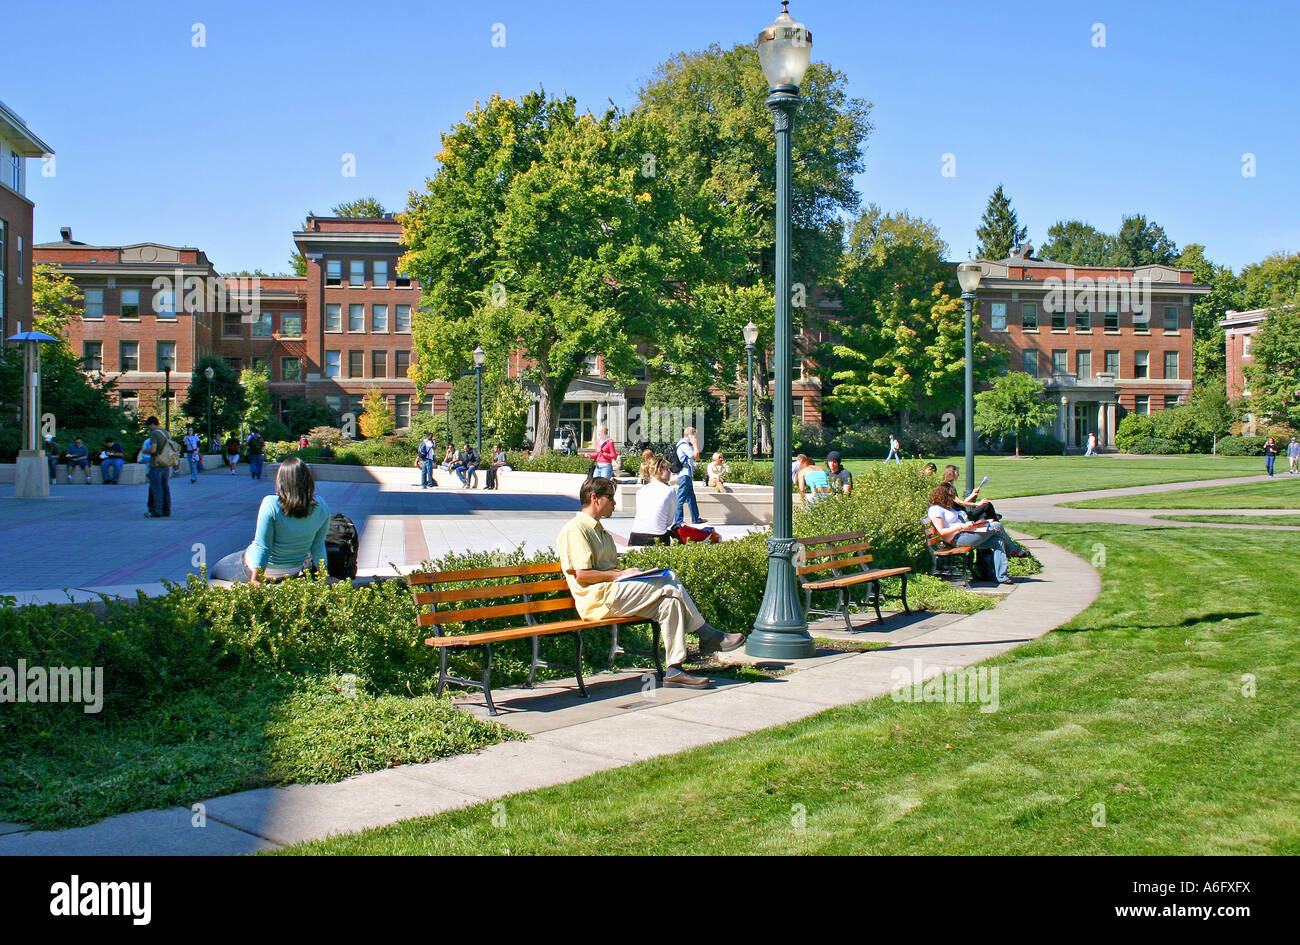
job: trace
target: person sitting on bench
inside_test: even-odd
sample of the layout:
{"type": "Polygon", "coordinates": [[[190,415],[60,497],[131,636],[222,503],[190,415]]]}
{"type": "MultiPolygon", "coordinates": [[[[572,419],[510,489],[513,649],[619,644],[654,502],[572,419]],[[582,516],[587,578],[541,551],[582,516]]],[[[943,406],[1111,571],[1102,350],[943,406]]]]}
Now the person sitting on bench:
{"type": "Polygon", "coordinates": [[[101,462],[101,477],[103,484],[118,484],[125,461],[125,456],[123,448],[114,438],[109,437],[100,454],[101,462]]]}
{"type": "Polygon", "coordinates": [[[682,667],[687,655],[685,634],[699,634],[701,654],[731,651],[743,645],[745,638],[741,633],[725,634],[707,624],[690,595],[671,571],[654,576],[639,577],[640,568],[620,569],[615,542],[599,521],[614,513],[616,484],[611,478],[587,478],[580,488],[581,511],[561,529],[557,541],[560,562],[580,616],[591,621],[616,616],[641,616],[658,623],[667,655],[667,670],[663,683],[666,688],[710,689],[712,680],[686,673],[682,667]]]}
{"type": "Polygon", "coordinates": [[[993,555],[995,580],[1000,584],[1013,584],[1007,572],[1007,561],[1009,556],[1022,557],[1029,554],[1005,533],[1000,523],[993,521],[969,521],[964,513],[956,509],[956,492],[950,483],[942,483],[932,491],[927,515],[936,531],[945,543],[953,547],[971,547],[990,550],[993,555]]]}
{"type": "Polygon", "coordinates": [[[73,444],[66,449],[66,471],[68,484],[72,483],[72,475],[74,468],[79,467],[83,470],[85,477],[85,484],[90,485],[90,468],[89,451],[80,437],[76,437],[73,444]]]}
{"type": "MultiPolygon", "coordinates": [[[[978,501],[979,486],[976,486],[964,500],[958,496],[955,500],[955,505],[965,512],[967,518],[971,521],[989,520],[1000,521],[1002,516],[997,513],[992,503],[987,501],[983,502],[978,501]]],[[[955,493],[956,488],[955,482],[959,476],[957,466],[949,464],[945,468],[942,481],[952,485],[955,493]]]]}

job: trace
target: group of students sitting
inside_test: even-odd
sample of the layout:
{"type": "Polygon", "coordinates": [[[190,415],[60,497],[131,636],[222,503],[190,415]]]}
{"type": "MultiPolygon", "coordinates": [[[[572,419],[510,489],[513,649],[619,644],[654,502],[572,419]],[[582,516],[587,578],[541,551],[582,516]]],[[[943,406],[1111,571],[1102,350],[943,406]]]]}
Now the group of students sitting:
{"type": "MultiPolygon", "coordinates": [[[[1007,534],[1000,522],[1001,517],[991,502],[978,500],[980,487],[976,486],[965,498],[959,497],[954,484],[958,475],[957,466],[948,465],[939,484],[931,492],[927,517],[944,543],[951,547],[970,547],[991,552],[994,576],[999,584],[1011,584],[1007,566],[1010,557],[1029,557],[1029,553],[1007,534]]],[[[938,469],[932,464],[927,464],[921,475],[935,475],[938,469]]]]}

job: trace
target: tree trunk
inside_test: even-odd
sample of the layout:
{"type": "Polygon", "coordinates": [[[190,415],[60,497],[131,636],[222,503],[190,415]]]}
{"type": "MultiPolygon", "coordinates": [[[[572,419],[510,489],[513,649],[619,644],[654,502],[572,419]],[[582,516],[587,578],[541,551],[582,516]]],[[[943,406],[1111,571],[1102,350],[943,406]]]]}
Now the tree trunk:
{"type": "Polygon", "coordinates": [[[555,408],[554,401],[554,382],[545,378],[537,379],[539,394],[537,405],[537,421],[534,433],[534,444],[531,458],[537,458],[550,449],[553,436],[555,408]]]}
{"type": "Polygon", "coordinates": [[[1019,436],[1019,429],[1018,425],[1015,429],[1015,457],[1020,459],[1019,436]]]}

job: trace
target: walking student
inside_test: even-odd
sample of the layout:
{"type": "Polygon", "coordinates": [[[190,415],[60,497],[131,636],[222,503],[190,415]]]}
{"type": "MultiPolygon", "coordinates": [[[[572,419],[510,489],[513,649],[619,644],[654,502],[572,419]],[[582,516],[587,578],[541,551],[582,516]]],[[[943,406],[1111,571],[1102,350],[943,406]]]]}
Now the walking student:
{"type": "Polygon", "coordinates": [[[262,479],[265,440],[256,429],[252,429],[247,440],[247,451],[252,479],[257,480],[262,479]]]}
{"type": "Polygon", "coordinates": [[[436,444],[431,433],[426,433],[417,450],[417,457],[421,470],[421,488],[436,487],[437,484],[433,474],[433,468],[436,462],[436,444]]]}
{"type": "Polygon", "coordinates": [[[196,434],[193,426],[188,426],[187,432],[182,441],[183,452],[188,465],[191,483],[197,483],[197,474],[201,467],[200,439],[196,434]]]}
{"type": "Polygon", "coordinates": [[[884,461],[887,464],[892,458],[897,464],[901,464],[901,453],[900,455],[901,446],[900,442],[895,435],[890,434],[889,439],[889,451],[884,461]]]}
{"type": "Polygon", "coordinates": [[[675,514],[674,528],[684,525],[684,512],[688,507],[692,516],[693,524],[703,524],[708,521],[700,517],[697,500],[694,490],[694,477],[695,465],[700,456],[700,450],[695,427],[687,427],[682,438],[676,445],[675,450],[676,461],[680,463],[675,514]]]}
{"type": "Polygon", "coordinates": [[[229,467],[231,475],[235,475],[240,455],[240,443],[232,434],[226,441],[224,445],[224,453],[226,465],[229,467]]]}
{"type": "Polygon", "coordinates": [[[595,467],[594,476],[612,479],[614,474],[614,465],[617,460],[617,448],[615,442],[610,435],[607,427],[601,427],[598,432],[596,449],[594,457],[595,467]]]}
{"type": "Polygon", "coordinates": [[[1289,474],[1300,474],[1300,438],[1293,436],[1290,441],[1287,448],[1287,454],[1289,462],[1289,474]]]}
{"type": "Polygon", "coordinates": [[[1275,461],[1279,451],[1274,438],[1270,435],[1265,444],[1263,450],[1265,458],[1267,475],[1273,478],[1275,461]]]}

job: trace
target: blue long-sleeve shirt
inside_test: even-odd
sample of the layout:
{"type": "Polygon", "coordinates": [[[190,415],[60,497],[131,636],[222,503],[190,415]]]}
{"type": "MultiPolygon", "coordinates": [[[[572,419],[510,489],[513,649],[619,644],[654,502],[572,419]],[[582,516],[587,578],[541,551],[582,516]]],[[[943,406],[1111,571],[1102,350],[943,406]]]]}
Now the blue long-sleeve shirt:
{"type": "Polygon", "coordinates": [[[259,509],[255,538],[248,551],[248,562],[251,567],[291,571],[300,567],[309,553],[312,560],[318,562],[326,560],[325,541],[331,514],[324,500],[318,496],[308,515],[303,518],[294,518],[283,514],[276,495],[268,495],[263,499],[259,509]]]}

